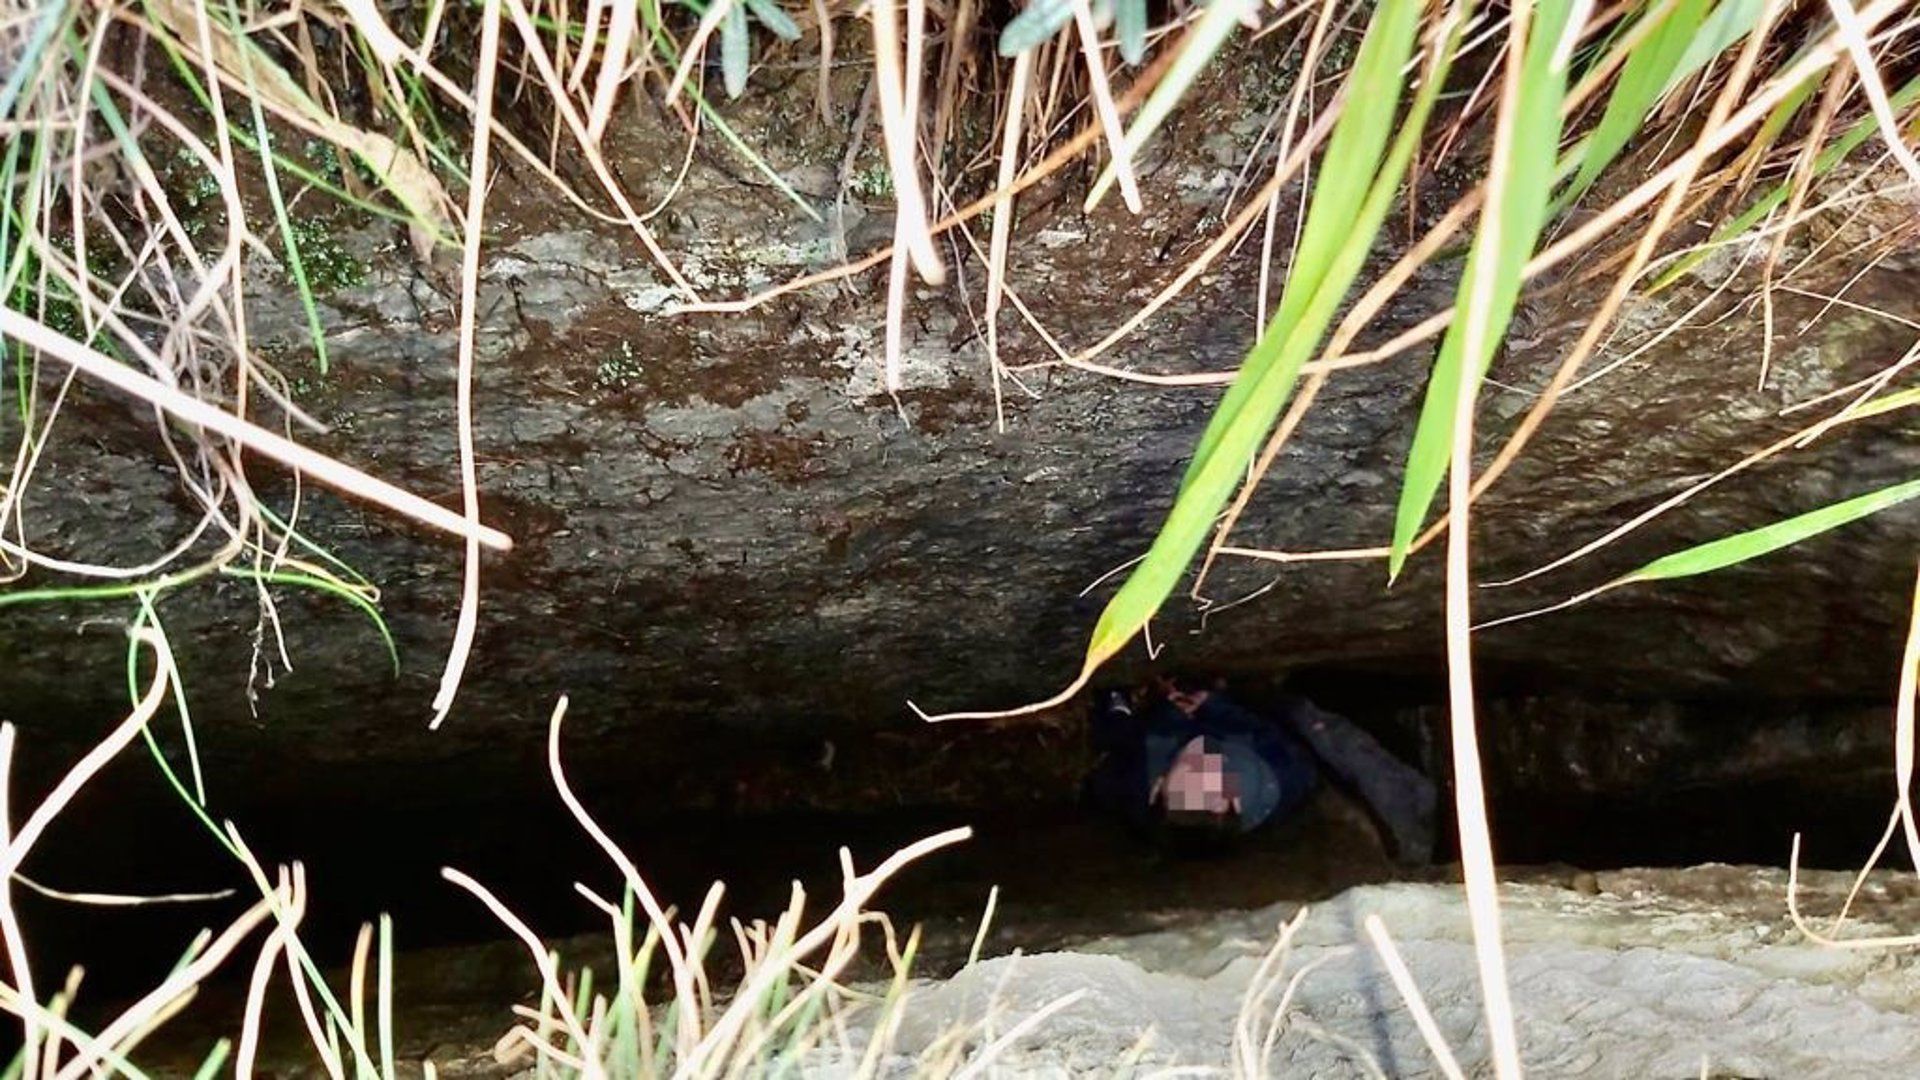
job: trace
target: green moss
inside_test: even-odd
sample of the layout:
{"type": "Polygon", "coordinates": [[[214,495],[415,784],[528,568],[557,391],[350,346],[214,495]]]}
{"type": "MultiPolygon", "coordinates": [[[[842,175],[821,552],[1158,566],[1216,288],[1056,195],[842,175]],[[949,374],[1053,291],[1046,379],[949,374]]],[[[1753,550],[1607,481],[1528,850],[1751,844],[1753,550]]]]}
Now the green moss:
{"type": "Polygon", "coordinates": [[[639,359],[634,353],[630,343],[622,340],[617,351],[604,356],[595,369],[594,384],[601,389],[625,389],[638,381],[644,376],[644,369],[639,359]]]}
{"type": "Polygon", "coordinates": [[[315,218],[295,215],[290,223],[290,230],[310,287],[315,294],[322,295],[357,286],[365,280],[368,265],[347,251],[336,234],[337,224],[332,215],[315,218]]]}
{"type": "Polygon", "coordinates": [[[860,170],[851,178],[850,189],[865,201],[877,201],[891,198],[894,191],[891,172],[885,163],[878,163],[860,170]]]}

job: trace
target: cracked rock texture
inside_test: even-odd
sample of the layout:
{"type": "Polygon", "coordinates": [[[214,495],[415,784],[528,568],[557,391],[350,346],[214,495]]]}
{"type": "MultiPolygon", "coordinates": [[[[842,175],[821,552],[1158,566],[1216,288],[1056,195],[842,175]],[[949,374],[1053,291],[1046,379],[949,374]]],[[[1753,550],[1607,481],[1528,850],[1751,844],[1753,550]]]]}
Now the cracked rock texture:
{"type": "MultiPolygon", "coordinates": [[[[644,803],[687,806],[818,800],[862,746],[907,783],[841,800],[920,801],[1057,791],[1078,750],[991,770],[1007,746],[1057,746],[1023,728],[934,766],[943,743],[906,710],[1008,707],[1049,695],[1070,678],[1110,583],[1080,592],[1146,546],[1219,390],[1130,384],[1043,364],[1053,353],[1011,310],[1003,317],[1007,362],[1024,367],[995,390],[976,317],[985,275],[969,256],[946,288],[910,290],[898,397],[884,393],[885,267],[734,314],[685,314],[632,233],[579,213],[512,168],[498,180],[480,297],[475,429],[483,517],[515,537],[512,554],[484,558],[478,641],[453,717],[439,733],[424,727],[458,609],[459,546],[309,485],[299,506],[302,532],[378,584],[401,659],[397,677],[363,616],[336,600],[288,588],[274,594],[293,670],[271,672],[252,583],[218,578],[171,593],[161,610],[185,668],[210,774],[230,800],[296,798],[323,785],[403,801],[444,785],[540,788],[546,717],[557,694],[571,693],[570,752],[585,783],[620,784],[644,803]]],[[[1780,414],[1886,368],[1909,348],[1920,311],[1920,260],[1896,252],[1851,282],[1843,305],[1820,301],[1861,267],[1816,269],[1775,297],[1772,350],[1744,278],[1673,334],[1648,342],[1709,295],[1739,260],[1716,260],[1667,295],[1635,302],[1595,367],[1620,367],[1568,397],[1477,513],[1474,560],[1481,580],[1504,579],[1565,553],[1835,407],[1780,414]]],[[[1583,606],[1479,635],[1486,685],[1610,700],[1629,726],[1674,701],[1726,705],[1757,725],[1795,709],[1851,708],[1840,731],[1879,733],[1894,677],[1913,566],[1913,513],[1902,508],[1750,565],[1700,579],[1622,589],[1583,606]]],[[[328,431],[312,444],[448,505],[459,504],[454,399],[457,274],[410,263],[387,228],[364,224],[340,239],[368,263],[362,282],[323,298],[332,372],[314,373],[298,304],[274,266],[256,263],[255,338],[328,431]]],[[[1078,211],[1087,175],[1070,168],[1020,202],[1010,285],[1069,348],[1099,340],[1199,253],[1256,135],[1226,86],[1181,116],[1146,159],[1147,212],[1078,211]]],[[[1433,677],[1442,661],[1439,547],[1389,590],[1379,561],[1287,564],[1224,560],[1205,587],[1217,606],[1265,590],[1202,621],[1183,599],[1154,628],[1174,660],[1246,677],[1322,667],[1379,679],[1433,677]]],[[[833,179],[857,86],[836,129],[791,125],[812,91],[804,80],[733,106],[733,118],[828,222],[811,221],[708,140],[658,225],[663,242],[704,297],[734,298],[878,247],[890,234],[888,199],[837,198],[833,179]]],[[[1240,544],[1296,551],[1374,546],[1385,541],[1431,351],[1336,375],[1235,532],[1240,544]]],[[[114,564],[153,558],[194,522],[145,416],[104,392],[80,391],[24,505],[28,539],[41,551],[114,564]]],[[[1719,486],[1587,560],[1520,586],[1477,593],[1482,619],[1561,600],[1657,555],[1916,475],[1920,454],[1906,413],[1856,423],[1719,486]]],[[[68,758],[124,708],[124,602],[7,609],[0,617],[0,712],[25,727],[41,764],[68,758]]],[[[1140,371],[1228,371],[1253,339],[1259,244],[1247,243],[1101,360],[1140,371]]],[[[1481,404],[1483,461],[1515,424],[1584,324],[1597,286],[1567,284],[1524,309],[1481,404]]],[[[1564,744],[1547,707],[1495,747],[1538,779],[1599,774],[1655,783],[1628,736],[1564,744]]],[[[614,162],[645,206],[666,194],[684,147],[651,109],[632,110],[614,162]]],[[[1453,266],[1419,275],[1367,340],[1381,341],[1451,301],[1453,266]]],[[[1856,240],[1913,214],[1911,195],[1888,195],[1845,226],[1856,240]]],[[[263,495],[285,509],[293,488],[262,461],[251,467],[263,495]]],[[[1800,741],[1796,768],[1821,769],[1826,747],[1800,741]]],[[[1681,723],[1670,747],[1722,746],[1681,723]]]]}
{"type": "MultiPolygon", "coordinates": [[[[1405,883],[1353,889],[1308,910],[1271,970],[1262,959],[1295,906],[1199,918],[1154,934],[1097,941],[1080,949],[991,959],[908,995],[885,1075],[912,1075],[913,1056],[948,1032],[965,1032],[963,1057],[1008,1077],[1110,1076],[1113,1062],[1316,1078],[1444,1076],[1361,926],[1369,916],[1382,919],[1431,1011],[1439,1034],[1466,1075],[1491,1075],[1492,1065],[1467,912],[1456,887],[1405,883]]],[[[1910,1072],[1920,1066],[1920,1026],[1910,1012],[1916,988],[1912,958],[1883,951],[1835,949],[1808,940],[1785,916],[1782,871],[1711,865],[1679,870],[1632,870],[1586,876],[1572,888],[1546,883],[1510,884],[1503,889],[1502,918],[1521,1059],[1540,1075],[1589,1078],[1772,1077],[1840,1078],[1910,1072]]],[[[1911,913],[1912,892],[1905,882],[1876,882],[1845,932],[1851,939],[1896,932],[1883,918],[1911,913]]],[[[1800,882],[1799,904],[1826,917],[1844,901],[1851,875],[1829,873],[1800,882]]],[[[824,1048],[802,1071],[817,1077],[852,1076],[854,1053],[824,1048]]],[[[862,1026],[851,1043],[862,1050],[870,1028],[862,1026]]]]}

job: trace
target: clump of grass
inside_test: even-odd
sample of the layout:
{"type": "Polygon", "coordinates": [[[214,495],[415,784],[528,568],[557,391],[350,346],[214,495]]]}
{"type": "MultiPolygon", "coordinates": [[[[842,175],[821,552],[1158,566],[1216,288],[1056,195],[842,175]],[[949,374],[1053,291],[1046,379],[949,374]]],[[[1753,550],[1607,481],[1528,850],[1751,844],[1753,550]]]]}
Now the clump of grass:
{"type": "Polygon", "coordinates": [[[846,1032],[853,1015],[877,1009],[870,1046],[838,1046],[849,1059],[875,1064],[886,1052],[918,943],[917,930],[900,943],[889,921],[868,907],[885,882],[911,862],[969,837],[968,829],[951,830],[910,845],[863,874],[842,851],[843,885],[840,900],[808,926],[805,893],[796,882],[788,907],[772,922],[730,923],[741,975],[729,992],[715,985],[711,949],[722,933],[719,916],[724,889],[716,883],[691,921],[681,922],[657,901],[635,862],[616,845],[573,795],[561,763],[560,738],[567,701],[559,700],[549,726],[548,765],[558,794],[575,819],[620,872],[626,888],[619,904],[577,884],[576,890],[607,917],[617,956],[616,969],[597,976],[590,968],[568,971],[527,926],[479,882],[456,870],[445,870],[446,879],[475,896],[526,946],[542,980],[535,1006],[515,1008],[522,1020],[501,1040],[495,1056],[504,1062],[531,1063],[541,1075],[714,1077],[771,1074],[793,1068],[802,1056],[846,1032]],[[878,934],[895,973],[881,996],[843,984],[843,976],[878,934]]]}
{"type": "MultiPolygon", "coordinates": [[[[236,827],[214,823],[201,798],[189,793],[160,752],[150,727],[170,696],[185,710],[171,648],[157,625],[136,625],[130,630],[129,675],[136,700],[131,710],[103,741],[77,761],[17,826],[0,827],[0,940],[4,945],[7,976],[0,984],[0,1009],[19,1020],[20,1044],[3,1075],[31,1080],[92,1074],[146,1077],[135,1062],[140,1047],[185,1007],[205,980],[226,968],[257,935],[247,997],[235,1038],[219,1038],[208,1050],[197,1075],[210,1078],[230,1063],[236,1076],[251,1076],[259,1049],[265,1007],[276,973],[283,970],[315,1049],[333,1076],[392,1079],[396,1073],[392,1050],[392,926],[381,922],[377,1010],[368,1018],[365,969],[372,929],[363,932],[345,1005],[321,975],[298,936],[308,896],[303,868],[297,863],[268,872],[247,847],[236,827]],[[77,969],[55,989],[39,983],[11,898],[25,860],[51,824],[116,756],[143,738],[181,794],[236,860],[261,898],[219,932],[201,931],[164,979],[90,1032],[67,1020],[82,983],[77,969]],[[151,670],[143,688],[139,678],[142,666],[151,670]]],[[[35,888],[65,902],[110,905],[188,903],[231,896],[232,890],[193,895],[120,896],[35,888]]],[[[4,806],[17,732],[10,723],[0,723],[0,806],[4,806]]]]}

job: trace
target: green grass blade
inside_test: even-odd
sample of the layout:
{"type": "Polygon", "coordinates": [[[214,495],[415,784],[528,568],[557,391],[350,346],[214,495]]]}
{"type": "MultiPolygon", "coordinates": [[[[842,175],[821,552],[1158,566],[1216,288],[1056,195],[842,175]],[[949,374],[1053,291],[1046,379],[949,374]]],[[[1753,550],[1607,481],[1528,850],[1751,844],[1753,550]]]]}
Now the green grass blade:
{"type": "Polygon", "coordinates": [[[212,573],[215,568],[211,565],[201,565],[188,570],[143,581],[85,586],[59,586],[0,593],[0,608],[31,603],[108,600],[136,597],[144,591],[157,591],[173,587],[212,573]]]}
{"type": "Polygon", "coordinates": [[[1873,417],[1920,404],[1920,387],[1915,387],[1872,399],[1847,412],[1847,419],[1851,421],[1873,417]]]}
{"type": "MultiPolygon", "coordinates": [[[[1342,250],[1352,250],[1358,241],[1370,247],[1372,235],[1356,236],[1361,203],[1370,195],[1404,82],[1400,74],[1412,49],[1419,11],[1411,5],[1390,3],[1379,8],[1350,70],[1345,108],[1329,137],[1307,219],[1288,271],[1285,288],[1266,336],[1292,332],[1305,306],[1312,301],[1342,250]]],[[[1179,490],[1186,492],[1226,431],[1233,426],[1258,383],[1257,368],[1249,378],[1248,363],[1223,398],[1200,441],[1179,490]]]]}
{"type": "MultiPolygon", "coordinates": [[[[318,369],[323,376],[330,369],[324,331],[289,210],[282,194],[271,145],[271,137],[259,93],[245,94],[249,106],[265,183],[285,255],[286,264],[295,287],[314,349],[318,369]]],[[[241,65],[249,86],[253,88],[253,71],[250,52],[240,50],[241,65]]],[[[242,22],[232,0],[227,1],[228,18],[236,25],[242,22]]]]}
{"type": "MultiPolygon", "coordinates": [[[[343,204],[396,223],[422,226],[432,231],[436,244],[458,246],[457,242],[434,222],[421,220],[407,210],[360,197],[298,161],[274,151],[276,165],[343,204]]],[[[150,38],[166,52],[174,74],[204,110],[212,110],[212,100],[199,76],[197,65],[177,50],[169,37],[161,35],[150,38]]],[[[132,153],[138,161],[137,138],[121,116],[118,107],[102,84],[95,83],[91,96],[103,120],[122,146],[135,145],[132,153]]],[[[231,132],[235,141],[250,150],[262,151],[259,142],[244,127],[234,127],[231,132]]]]}
{"type": "Polygon", "coordinates": [[[213,1080],[221,1071],[232,1049],[232,1044],[227,1038],[220,1038],[194,1075],[194,1080],[213,1080]]]}
{"type": "Polygon", "coordinates": [[[772,0],[745,0],[747,6],[761,25],[776,36],[787,41],[798,41],[802,35],[799,26],[772,0]]]}
{"type": "Polygon", "coordinates": [[[1678,0],[1660,19],[1658,27],[1639,41],[1621,68],[1601,118],[1585,141],[1579,172],[1555,205],[1556,212],[1575,202],[1640,131],[1649,112],[1668,89],[1708,15],[1710,0],[1678,0]]]}
{"type": "MultiPolygon", "coordinates": [[[[27,251],[24,235],[31,227],[24,213],[19,216],[17,227],[15,207],[10,200],[0,201],[0,303],[25,311],[29,309],[33,298],[30,290],[23,286],[16,292],[15,282],[25,263],[27,251]],[[16,237],[16,227],[22,235],[16,237]]],[[[11,358],[15,378],[16,406],[24,438],[32,426],[33,365],[31,361],[32,351],[24,345],[9,341],[0,347],[0,360],[11,358]]],[[[13,139],[6,142],[4,157],[0,162],[0,192],[15,192],[21,152],[26,139],[13,139]]],[[[32,204],[38,184],[28,183],[28,206],[32,204]]]]}
{"type": "Polygon", "coordinates": [[[330,578],[311,574],[288,571],[264,570],[229,565],[219,568],[222,575],[276,584],[282,584],[316,589],[347,601],[361,610],[373,624],[380,636],[389,655],[394,673],[398,676],[400,665],[396,643],[377,606],[358,590],[330,578]]]}
{"type": "MultiPolygon", "coordinates": [[[[1128,643],[1158,610],[1193,559],[1291,393],[1303,365],[1315,352],[1364,262],[1395,196],[1444,79],[1445,60],[1423,86],[1383,160],[1380,145],[1396,111],[1403,82],[1399,74],[1412,50],[1420,7],[1418,0],[1385,0],[1375,10],[1349,82],[1348,105],[1336,125],[1308,212],[1306,231],[1278,308],[1210,422],[1174,504],[1148,552],[1105,608],[1089,643],[1086,666],[1089,671],[1128,643]]],[[[1441,57],[1450,57],[1457,36],[1443,47],[1441,57]]]]}
{"type": "Polygon", "coordinates": [[[998,41],[998,53],[1003,57],[1012,58],[1048,42],[1073,16],[1073,0],[1033,0],[1003,28],[998,41]]]}
{"type": "MultiPolygon", "coordinates": [[[[193,784],[194,802],[203,807],[207,805],[204,772],[198,752],[197,739],[184,688],[179,680],[174,681],[172,692],[183,735],[183,743],[193,784]]],[[[157,590],[146,589],[138,592],[140,610],[135,620],[135,627],[151,626],[163,642],[170,641],[157,610],[157,590]]],[[[130,636],[128,658],[129,695],[132,700],[139,701],[138,664],[141,648],[138,640],[130,636]]]]}
{"type": "MultiPolygon", "coordinates": [[[[1717,230],[1702,248],[1678,260],[1654,282],[1649,291],[1658,292],[1668,287],[1704,262],[1718,246],[1751,230],[1789,199],[1793,184],[1790,179],[1779,182],[1740,214],[1717,230]]],[[[1857,120],[1842,136],[1818,154],[1812,167],[1810,181],[1829,173],[1861,145],[1878,132],[1877,122],[1871,115],[1857,120]]],[[[1905,110],[1920,101],[1920,76],[1916,76],[1889,96],[1889,105],[1896,110],[1905,110]]],[[[1811,76],[1805,86],[1807,93],[1812,93],[1814,82],[1811,76]]]]}
{"type": "Polygon", "coordinates": [[[1770,0],[1722,0],[1697,32],[1691,44],[1662,89],[1663,94],[1671,90],[1729,47],[1741,40],[1754,29],[1765,12],[1770,0]]]}
{"type": "Polygon", "coordinates": [[[1711,572],[1754,559],[1907,501],[1920,494],[1920,478],[1893,485],[1784,520],[1664,556],[1622,577],[1616,584],[1674,579],[1711,572]]]}
{"type": "Polygon", "coordinates": [[[1115,31],[1122,59],[1129,67],[1137,67],[1144,57],[1148,19],[1146,0],[1114,0],[1113,9],[1115,31]]]}
{"type": "Polygon", "coordinates": [[[1429,383],[1404,476],[1389,559],[1389,580],[1398,575],[1447,471],[1454,436],[1456,396],[1468,378],[1477,386],[1487,370],[1497,343],[1504,336],[1518,298],[1523,270],[1548,219],[1548,200],[1561,133],[1561,108],[1565,92],[1566,71],[1554,69],[1553,55],[1570,15],[1573,0],[1552,0],[1538,5],[1530,39],[1525,45],[1524,66],[1507,161],[1490,165],[1508,170],[1509,182],[1504,205],[1487,207],[1482,214],[1498,214],[1499,250],[1488,250],[1483,241],[1486,218],[1469,256],[1457,296],[1457,309],[1465,314],[1454,322],[1442,343],[1429,383]],[[1479,333],[1480,355],[1465,356],[1470,291],[1484,261],[1493,259],[1494,293],[1479,333]]]}
{"type": "MultiPolygon", "coordinates": [[[[712,124],[728,145],[796,207],[816,223],[824,220],[816,209],[775,169],[759,154],[749,146],[739,134],[719,113],[697,87],[689,84],[684,91],[692,100],[703,119],[712,124]]],[[[679,52],[659,20],[655,6],[650,3],[642,3],[640,9],[643,23],[651,33],[656,50],[668,68],[679,64],[679,52]]]]}
{"type": "MultiPolygon", "coordinates": [[[[1166,74],[1141,107],[1125,136],[1129,147],[1137,154],[1188,91],[1241,22],[1244,16],[1255,9],[1254,0],[1213,0],[1181,40],[1180,51],[1166,74]]],[[[1115,181],[1116,176],[1110,164],[1097,178],[1087,197],[1088,207],[1096,204],[1115,181]]]]}
{"type": "MultiPolygon", "coordinates": [[[[297,936],[290,939],[288,946],[312,987],[324,1005],[330,1021],[329,1028],[345,1030],[359,1070],[363,1075],[373,1072],[372,1060],[358,1035],[348,1025],[347,1015],[311,957],[297,936]]],[[[206,807],[195,799],[164,754],[150,725],[142,725],[141,735],[158,768],[187,809],[199,820],[222,848],[237,859],[241,859],[241,853],[223,827],[213,819],[206,807]]],[[[135,701],[141,696],[138,679],[138,641],[129,646],[129,693],[135,701]]],[[[136,615],[135,628],[139,627],[152,611],[149,605],[136,615]]],[[[174,673],[173,688],[177,694],[182,689],[177,669],[174,673]]],[[[155,621],[155,630],[164,636],[164,629],[155,621]]],[[[122,1068],[131,1076],[140,1076],[128,1068],[122,1068]]],[[[252,576],[243,572],[231,571],[240,576],[252,576]]],[[[216,1047],[216,1054],[223,1056],[225,1052],[216,1047]]]]}
{"type": "Polygon", "coordinates": [[[757,152],[749,146],[734,128],[726,122],[705,96],[690,84],[683,92],[692,98],[696,107],[706,121],[713,124],[715,129],[735,152],[808,217],[817,222],[823,221],[822,217],[790,183],[757,152]]]}
{"type": "Polygon", "coordinates": [[[738,99],[745,90],[750,66],[750,43],[745,9],[739,2],[729,6],[721,21],[720,36],[721,63],[724,87],[729,99],[738,99]]]}
{"type": "Polygon", "coordinates": [[[350,584],[358,586],[371,595],[378,591],[372,582],[355,568],[297,530],[270,508],[262,504],[255,511],[299,547],[340,571],[350,584]]]}
{"type": "Polygon", "coordinates": [[[4,84],[0,84],[0,118],[14,119],[14,107],[28,79],[40,70],[42,54],[50,43],[63,33],[79,10],[79,6],[62,3],[47,3],[40,10],[40,17],[19,54],[12,58],[12,67],[4,84]]]}

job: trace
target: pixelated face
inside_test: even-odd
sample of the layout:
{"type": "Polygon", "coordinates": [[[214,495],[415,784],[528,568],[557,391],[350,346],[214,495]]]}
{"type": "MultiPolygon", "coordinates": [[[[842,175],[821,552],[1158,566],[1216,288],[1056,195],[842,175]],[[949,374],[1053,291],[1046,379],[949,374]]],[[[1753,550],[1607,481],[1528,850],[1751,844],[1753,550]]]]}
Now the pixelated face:
{"type": "Polygon", "coordinates": [[[1224,755],[1207,751],[1202,738],[1195,738],[1185,745],[1175,757],[1163,781],[1163,793],[1170,812],[1201,812],[1218,815],[1238,813],[1239,800],[1233,775],[1229,772],[1224,755]]]}

